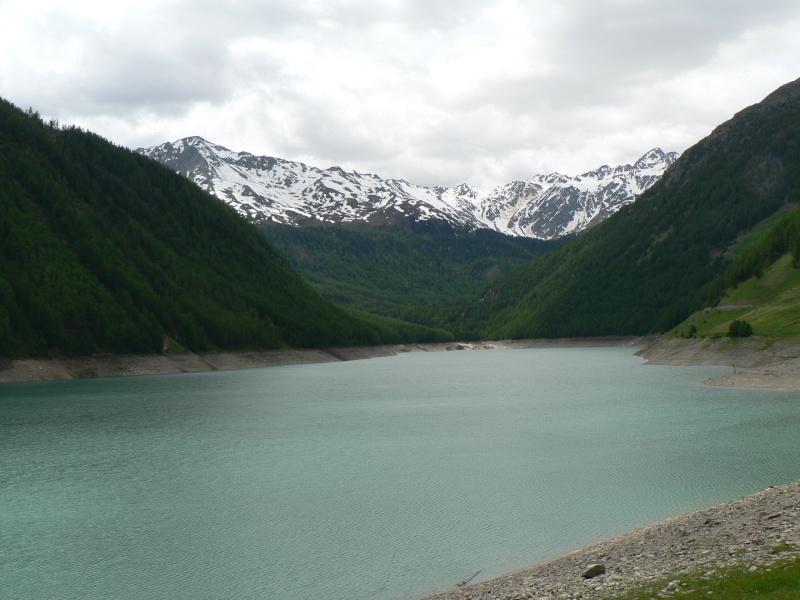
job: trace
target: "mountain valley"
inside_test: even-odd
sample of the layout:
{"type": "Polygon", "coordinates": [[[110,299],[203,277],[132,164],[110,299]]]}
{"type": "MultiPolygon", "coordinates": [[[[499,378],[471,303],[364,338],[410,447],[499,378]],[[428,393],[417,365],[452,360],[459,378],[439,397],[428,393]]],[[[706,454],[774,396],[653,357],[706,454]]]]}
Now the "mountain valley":
{"type": "Polygon", "coordinates": [[[679,157],[654,150],[630,167],[602,168],[573,179],[555,175],[510,184],[485,195],[465,185],[454,188],[423,188],[400,181],[231,152],[193,137],[159,147],[167,167],[74,127],[60,127],[4,102],[0,108],[0,200],[5,218],[0,225],[0,356],[12,357],[115,353],[357,345],[412,341],[483,340],[655,334],[673,330],[673,335],[722,336],[733,320],[747,320],[747,334],[790,337],[796,334],[797,298],[793,291],[800,245],[800,80],[782,86],[758,104],[745,108],[679,157]],[[705,313],[703,307],[715,308],[721,300],[736,309],[705,313]],[[611,188],[622,198],[612,209],[611,188]],[[543,226],[545,211],[559,216],[543,226]],[[573,190],[559,200],[553,199],[558,190],[573,190]]]}

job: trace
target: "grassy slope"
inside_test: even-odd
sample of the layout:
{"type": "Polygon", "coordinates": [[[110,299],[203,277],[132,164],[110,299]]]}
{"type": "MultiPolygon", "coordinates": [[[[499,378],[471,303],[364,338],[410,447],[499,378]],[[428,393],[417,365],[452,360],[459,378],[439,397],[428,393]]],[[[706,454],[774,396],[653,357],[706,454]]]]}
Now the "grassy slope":
{"type": "Polygon", "coordinates": [[[709,575],[701,573],[675,575],[664,579],[630,594],[619,596],[608,596],[605,600],[638,600],[642,598],[674,597],[686,600],[698,600],[712,598],[723,600],[797,600],[800,596],[800,559],[780,559],[768,568],[763,568],[752,571],[743,567],[730,568],[720,573],[709,575]],[[666,590],[671,581],[677,582],[678,590],[676,594],[666,594],[661,590],[666,590]]]}
{"type": "Polygon", "coordinates": [[[766,269],[761,277],[752,277],[727,292],[716,307],[695,312],[685,321],[666,334],[671,337],[686,335],[692,324],[697,328],[697,337],[721,337],[726,335],[731,321],[735,319],[745,320],[753,326],[754,334],[763,337],[795,338],[800,339],[800,269],[793,267],[791,255],[785,255],[766,269]]]}

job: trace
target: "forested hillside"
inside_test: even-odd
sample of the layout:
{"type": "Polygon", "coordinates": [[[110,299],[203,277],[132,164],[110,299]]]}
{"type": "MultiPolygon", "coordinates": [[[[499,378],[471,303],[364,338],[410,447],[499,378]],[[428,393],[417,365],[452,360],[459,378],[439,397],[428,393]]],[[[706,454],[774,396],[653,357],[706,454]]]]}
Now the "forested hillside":
{"type": "Polygon", "coordinates": [[[675,337],[738,337],[754,335],[770,338],[796,338],[800,333],[800,250],[800,209],[795,209],[788,213],[769,220],[740,241],[732,250],[733,259],[724,275],[715,280],[709,290],[709,307],[696,312],[670,332],[675,337]]]}
{"type": "Polygon", "coordinates": [[[265,232],[280,253],[287,258],[291,265],[325,297],[343,306],[399,318],[418,317],[430,307],[435,307],[459,297],[473,296],[486,285],[512,269],[556,247],[558,243],[506,235],[488,230],[468,231],[454,229],[444,224],[421,222],[408,224],[408,228],[345,228],[341,226],[311,227],[297,227],[286,225],[262,226],[265,232]]]}
{"type": "Polygon", "coordinates": [[[742,111],[683,154],[658,183],[633,204],[579,238],[501,278],[471,302],[453,304],[434,319],[462,337],[558,337],[618,334],[643,334],[668,330],[721,292],[721,278],[730,263],[729,248],[758,223],[800,198],[800,79],[777,90],[760,103],[742,111]]]}
{"type": "MultiPolygon", "coordinates": [[[[397,326],[391,333],[339,309],[322,298],[279,257],[263,234],[237,216],[232,209],[156,162],[113,145],[98,136],[52,122],[46,125],[32,110],[25,113],[3,100],[0,109],[0,356],[13,357],[161,351],[166,337],[193,351],[203,350],[369,344],[397,341],[397,326]]],[[[415,329],[409,335],[427,338],[447,335],[415,329]]]]}

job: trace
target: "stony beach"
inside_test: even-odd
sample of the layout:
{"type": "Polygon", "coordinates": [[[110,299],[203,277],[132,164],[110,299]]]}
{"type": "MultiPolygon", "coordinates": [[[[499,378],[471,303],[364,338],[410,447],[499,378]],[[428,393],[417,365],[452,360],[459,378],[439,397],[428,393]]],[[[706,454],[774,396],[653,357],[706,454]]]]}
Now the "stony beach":
{"type": "Polygon", "coordinates": [[[603,541],[537,565],[487,581],[432,596],[427,600],[472,600],[577,599],[588,600],[612,597],[665,578],[671,579],[658,591],[663,598],[685,588],[680,575],[697,572],[711,577],[730,565],[743,565],[751,569],[768,568],[776,559],[800,555],[800,482],[770,488],[744,498],[674,518],[603,541]],[[602,573],[591,578],[587,572],[594,564],[602,573]]]}
{"type": "Polygon", "coordinates": [[[708,385],[731,387],[784,389],[794,391],[800,391],[800,343],[792,341],[769,341],[754,337],[743,339],[720,338],[716,340],[698,339],[661,339],[655,340],[636,353],[646,359],[648,364],[671,365],[712,365],[731,366],[730,375],[703,382],[708,385]]]}

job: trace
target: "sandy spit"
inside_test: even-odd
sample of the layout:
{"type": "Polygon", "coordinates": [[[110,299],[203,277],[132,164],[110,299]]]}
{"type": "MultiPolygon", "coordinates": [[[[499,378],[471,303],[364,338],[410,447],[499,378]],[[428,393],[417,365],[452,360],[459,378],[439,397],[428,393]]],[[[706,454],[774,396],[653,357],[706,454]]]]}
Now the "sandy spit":
{"type": "Polygon", "coordinates": [[[350,347],[311,349],[290,349],[244,352],[150,355],[99,355],[83,357],[13,360],[0,358],[0,382],[44,381],[86,378],[165,374],[255,368],[284,365],[334,362],[393,356],[406,352],[429,352],[455,350],[482,350],[524,348],[610,346],[642,346],[644,338],[610,337],[606,338],[584,338],[543,340],[502,341],[498,342],[414,344],[367,347],[350,347]]]}

